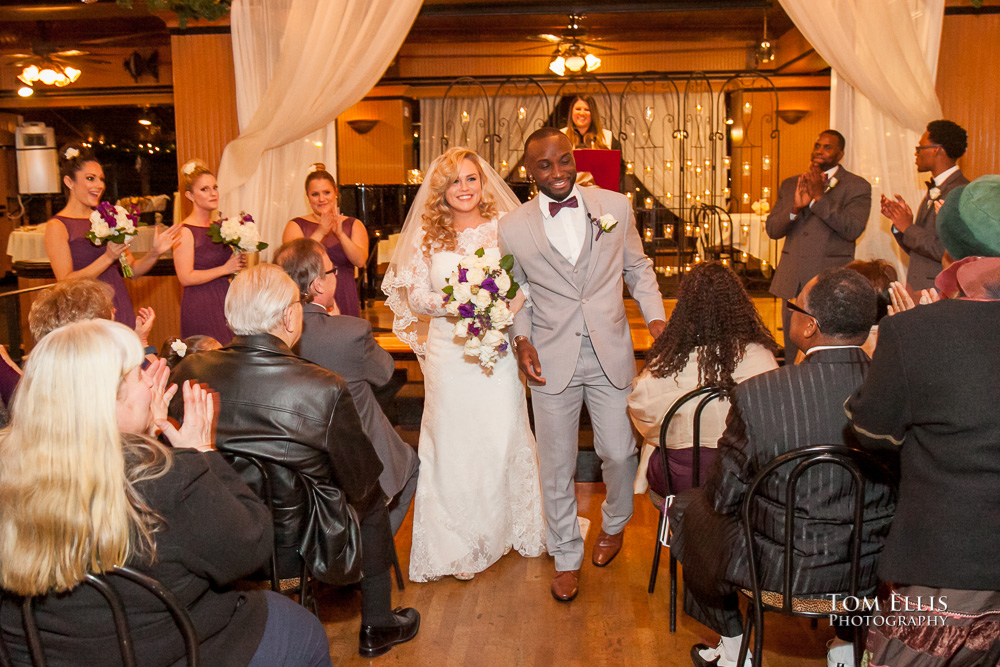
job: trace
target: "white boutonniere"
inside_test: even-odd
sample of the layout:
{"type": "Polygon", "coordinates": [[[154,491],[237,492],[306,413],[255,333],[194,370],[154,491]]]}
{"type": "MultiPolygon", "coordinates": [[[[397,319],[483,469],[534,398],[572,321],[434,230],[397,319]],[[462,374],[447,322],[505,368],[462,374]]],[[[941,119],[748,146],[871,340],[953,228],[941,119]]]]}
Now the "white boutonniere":
{"type": "Polygon", "coordinates": [[[614,216],[608,213],[602,215],[596,220],[591,217],[591,221],[598,227],[598,232],[595,240],[598,240],[603,233],[610,232],[617,226],[618,221],[614,216]]]}
{"type": "Polygon", "coordinates": [[[941,191],[939,187],[935,186],[930,188],[928,192],[928,196],[930,201],[935,201],[939,199],[941,195],[941,191]]]}
{"type": "Polygon", "coordinates": [[[70,147],[65,150],[64,155],[64,159],[69,160],[77,157],[81,154],[78,149],[73,147],[70,147]]]}
{"type": "Polygon", "coordinates": [[[171,349],[181,358],[185,357],[188,347],[182,340],[177,339],[172,341],[170,345],[171,349]]]}
{"type": "Polygon", "coordinates": [[[835,177],[830,178],[824,191],[827,192],[833,189],[837,184],[839,180],[835,177]]]}

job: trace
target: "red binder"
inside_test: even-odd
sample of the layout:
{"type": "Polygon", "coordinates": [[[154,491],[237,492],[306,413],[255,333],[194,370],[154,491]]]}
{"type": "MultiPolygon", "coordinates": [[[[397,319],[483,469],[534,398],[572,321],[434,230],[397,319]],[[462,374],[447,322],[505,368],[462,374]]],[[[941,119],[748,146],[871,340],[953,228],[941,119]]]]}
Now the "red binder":
{"type": "Polygon", "coordinates": [[[606,189],[617,192],[619,191],[621,168],[621,150],[589,149],[578,149],[573,152],[578,173],[587,171],[591,173],[597,186],[606,189]]]}

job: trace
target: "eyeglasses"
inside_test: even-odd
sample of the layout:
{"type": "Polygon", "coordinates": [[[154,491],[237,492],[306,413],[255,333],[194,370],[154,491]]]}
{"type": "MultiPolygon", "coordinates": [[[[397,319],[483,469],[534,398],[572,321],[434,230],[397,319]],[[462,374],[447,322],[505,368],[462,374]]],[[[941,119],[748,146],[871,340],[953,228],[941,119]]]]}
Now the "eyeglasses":
{"type": "Polygon", "coordinates": [[[925,149],[938,148],[943,147],[939,144],[930,144],[926,145],[919,145],[915,146],[915,151],[919,152],[920,151],[925,149]]]}
{"type": "Polygon", "coordinates": [[[338,275],[338,268],[339,267],[335,266],[333,268],[325,272],[325,275],[329,275],[331,274],[335,276],[338,275]]]}
{"type": "Polygon", "coordinates": [[[790,310],[798,312],[803,314],[811,318],[816,321],[817,327],[819,326],[818,318],[810,313],[806,310],[794,303],[792,300],[787,301],[787,306],[790,310]]]}

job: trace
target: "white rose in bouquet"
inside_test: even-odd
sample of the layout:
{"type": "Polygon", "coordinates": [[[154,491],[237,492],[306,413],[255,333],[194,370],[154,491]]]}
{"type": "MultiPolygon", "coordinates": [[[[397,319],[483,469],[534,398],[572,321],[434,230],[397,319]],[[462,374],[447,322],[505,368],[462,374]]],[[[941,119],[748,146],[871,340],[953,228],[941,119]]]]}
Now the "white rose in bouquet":
{"type": "Polygon", "coordinates": [[[459,303],[456,299],[451,299],[445,306],[446,313],[450,316],[459,316],[459,303]]]}
{"type": "Polygon", "coordinates": [[[509,275],[506,271],[503,271],[493,280],[499,289],[501,295],[505,295],[510,288],[511,282],[509,275]]]}
{"type": "Polygon", "coordinates": [[[489,315],[491,320],[492,326],[498,329],[502,329],[508,327],[513,321],[513,317],[505,302],[501,301],[496,301],[490,309],[489,315]]]}
{"type": "Polygon", "coordinates": [[[482,346],[493,348],[497,347],[505,341],[505,336],[497,330],[491,329],[484,335],[481,341],[482,346]]]}
{"type": "Polygon", "coordinates": [[[483,260],[483,268],[490,271],[496,271],[500,269],[500,261],[498,257],[491,255],[486,255],[482,258],[483,260]]]}
{"type": "Polygon", "coordinates": [[[104,238],[112,234],[109,226],[102,218],[92,222],[91,230],[100,238],[104,238]]]}
{"type": "Polygon", "coordinates": [[[119,228],[125,233],[129,233],[135,230],[134,224],[132,222],[126,211],[120,207],[116,207],[115,219],[117,228],[119,228]]]}
{"type": "Polygon", "coordinates": [[[225,219],[220,226],[220,233],[224,240],[231,242],[239,238],[242,230],[239,221],[232,219],[225,219]]]}
{"type": "Polygon", "coordinates": [[[256,252],[259,241],[259,234],[255,226],[247,225],[243,225],[240,238],[239,249],[245,252],[256,252]]]}
{"type": "Polygon", "coordinates": [[[484,270],[478,267],[469,268],[466,274],[466,278],[469,284],[475,286],[480,285],[486,276],[484,270]]]}
{"type": "Polygon", "coordinates": [[[474,297],[474,304],[479,309],[484,309],[490,306],[492,302],[492,296],[490,292],[482,288],[474,297]]]}
{"type": "Polygon", "coordinates": [[[464,347],[464,352],[467,356],[478,357],[481,345],[481,343],[479,339],[475,337],[469,337],[466,341],[464,347]]]}
{"type": "Polygon", "coordinates": [[[455,285],[452,293],[455,302],[459,304],[468,302],[472,300],[472,294],[468,283],[460,283],[455,285]]]}
{"type": "Polygon", "coordinates": [[[454,330],[454,336],[457,337],[465,338],[469,336],[468,331],[468,326],[469,320],[464,319],[455,324],[454,330]]]}

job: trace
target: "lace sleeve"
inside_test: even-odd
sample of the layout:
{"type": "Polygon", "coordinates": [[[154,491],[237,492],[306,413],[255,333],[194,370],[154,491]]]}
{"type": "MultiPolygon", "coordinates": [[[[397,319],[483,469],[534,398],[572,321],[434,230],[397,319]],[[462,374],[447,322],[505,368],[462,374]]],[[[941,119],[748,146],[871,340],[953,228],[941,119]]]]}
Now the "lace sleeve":
{"type": "Polygon", "coordinates": [[[411,310],[418,314],[430,317],[445,316],[446,312],[443,301],[443,294],[433,289],[429,275],[429,261],[425,258],[421,261],[415,261],[412,265],[411,284],[409,285],[407,298],[411,310]]]}

